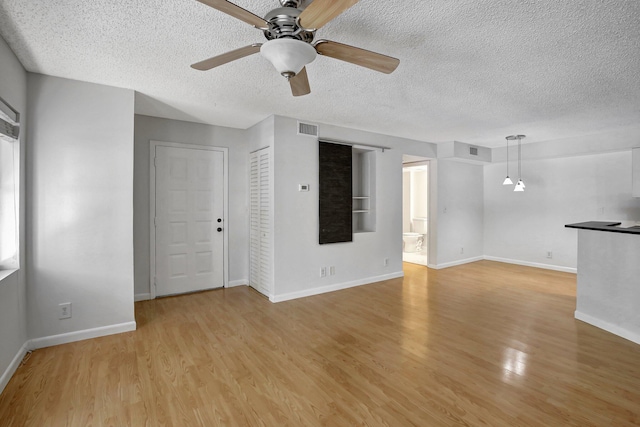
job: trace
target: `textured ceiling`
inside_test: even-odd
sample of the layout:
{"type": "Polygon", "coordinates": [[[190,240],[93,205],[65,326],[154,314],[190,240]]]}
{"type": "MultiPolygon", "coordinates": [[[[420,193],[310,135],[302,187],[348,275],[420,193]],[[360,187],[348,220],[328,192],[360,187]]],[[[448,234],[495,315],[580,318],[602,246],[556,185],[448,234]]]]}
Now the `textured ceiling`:
{"type": "MultiPolygon", "coordinates": [[[[638,130],[640,122],[640,0],[433,0],[429,1],[363,0],[319,30],[316,36],[395,56],[402,61],[395,73],[388,75],[322,56],[307,67],[312,94],[294,99],[287,83],[261,55],[253,55],[203,73],[189,68],[192,63],[248,44],[265,41],[261,31],[194,0],[0,0],[0,32],[28,71],[138,90],[136,113],[242,128],[246,128],[273,114],[433,142],[456,140],[487,146],[503,145],[505,134],[525,133],[528,142],[566,138],[626,129],[638,130]]],[[[234,3],[261,16],[280,4],[275,0],[238,0],[234,3]]]]}

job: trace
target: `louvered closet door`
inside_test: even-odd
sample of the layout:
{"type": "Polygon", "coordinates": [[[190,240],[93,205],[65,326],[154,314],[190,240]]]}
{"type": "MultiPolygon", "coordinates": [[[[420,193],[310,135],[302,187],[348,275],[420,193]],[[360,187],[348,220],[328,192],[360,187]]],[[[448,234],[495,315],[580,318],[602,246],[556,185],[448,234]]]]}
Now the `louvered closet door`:
{"type": "Polygon", "coordinates": [[[269,148],[265,148],[251,154],[250,161],[250,262],[250,286],[267,296],[271,295],[271,221],[270,212],[271,208],[270,187],[270,171],[269,148]]]}

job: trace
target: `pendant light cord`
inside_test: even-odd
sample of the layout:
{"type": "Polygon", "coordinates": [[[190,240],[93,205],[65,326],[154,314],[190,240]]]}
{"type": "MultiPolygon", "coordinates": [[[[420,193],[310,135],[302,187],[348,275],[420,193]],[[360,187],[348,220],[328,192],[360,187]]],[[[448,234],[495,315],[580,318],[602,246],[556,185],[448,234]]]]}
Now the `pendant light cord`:
{"type": "Polygon", "coordinates": [[[506,137],[507,144],[506,149],[507,147],[507,178],[509,175],[509,141],[506,137]]]}
{"type": "Polygon", "coordinates": [[[521,180],[521,140],[518,136],[518,176],[520,182],[521,180]]]}

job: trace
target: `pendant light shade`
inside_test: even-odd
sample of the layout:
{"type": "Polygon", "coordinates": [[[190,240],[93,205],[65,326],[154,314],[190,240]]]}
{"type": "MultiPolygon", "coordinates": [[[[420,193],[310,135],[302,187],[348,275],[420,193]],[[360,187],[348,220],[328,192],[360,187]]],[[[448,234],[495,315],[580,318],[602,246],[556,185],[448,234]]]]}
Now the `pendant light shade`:
{"type": "Polygon", "coordinates": [[[303,67],[315,60],[317,53],[314,47],[307,43],[300,40],[287,38],[269,40],[260,47],[261,54],[272,63],[278,72],[282,75],[288,78],[293,77],[300,72],[303,67]]]}
{"type": "Polygon", "coordinates": [[[503,180],[503,185],[512,185],[513,183],[509,176],[507,175],[504,181],[503,180]]]}
{"type": "Polygon", "coordinates": [[[524,191],[525,185],[524,187],[524,182],[521,180],[519,180],[516,185],[514,189],[515,192],[520,192],[524,191]]]}

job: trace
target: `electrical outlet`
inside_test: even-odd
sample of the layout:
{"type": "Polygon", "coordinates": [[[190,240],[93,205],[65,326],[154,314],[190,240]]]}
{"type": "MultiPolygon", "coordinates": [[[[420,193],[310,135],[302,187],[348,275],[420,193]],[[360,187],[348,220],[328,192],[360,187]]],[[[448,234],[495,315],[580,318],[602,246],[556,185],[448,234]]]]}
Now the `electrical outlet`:
{"type": "Polygon", "coordinates": [[[547,253],[546,258],[551,259],[553,258],[552,251],[547,251],[547,253]]]}
{"type": "Polygon", "coordinates": [[[389,260],[388,258],[384,258],[383,263],[383,264],[386,268],[389,264],[389,260]]]}
{"type": "Polygon", "coordinates": [[[326,272],[327,274],[326,267],[321,267],[320,270],[320,277],[326,277],[326,272]]]}
{"type": "Polygon", "coordinates": [[[329,270],[329,274],[331,275],[335,275],[335,266],[330,266],[329,270]]]}
{"type": "Polygon", "coordinates": [[[63,319],[70,318],[72,317],[71,304],[70,302],[66,303],[63,303],[59,304],[59,319],[63,319]]]}

